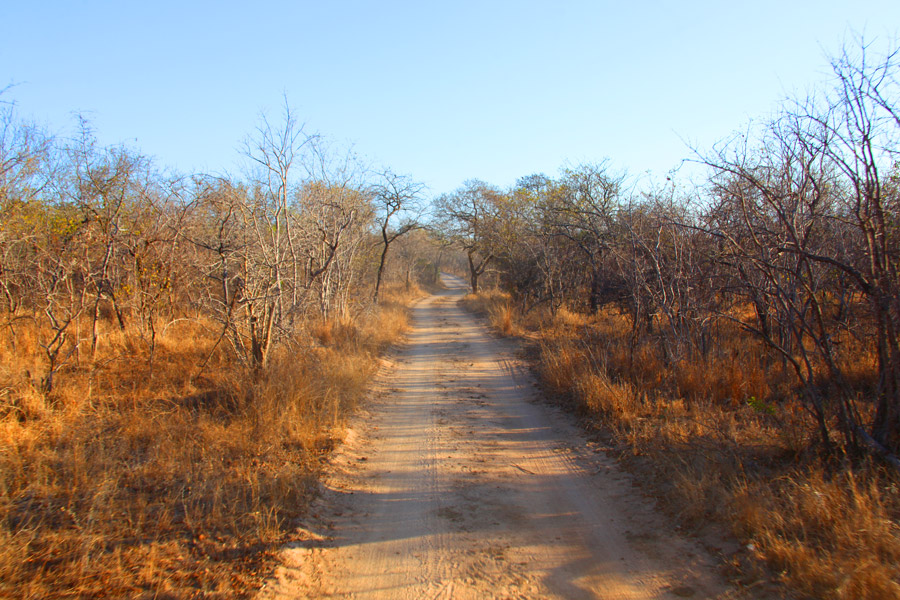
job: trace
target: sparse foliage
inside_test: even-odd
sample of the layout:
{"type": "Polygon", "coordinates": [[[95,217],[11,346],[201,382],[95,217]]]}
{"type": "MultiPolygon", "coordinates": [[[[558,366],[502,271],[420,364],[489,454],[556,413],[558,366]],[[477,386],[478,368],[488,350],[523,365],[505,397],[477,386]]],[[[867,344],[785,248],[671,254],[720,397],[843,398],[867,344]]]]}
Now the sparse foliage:
{"type": "Polygon", "coordinates": [[[381,248],[375,282],[374,301],[378,300],[388,253],[391,245],[400,238],[421,227],[420,221],[422,212],[421,197],[425,185],[416,182],[409,176],[396,175],[388,169],[379,174],[377,182],[370,189],[375,207],[375,221],[381,237],[381,248]]]}
{"type": "Polygon", "coordinates": [[[502,227],[501,210],[505,195],[500,190],[480,181],[472,180],[466,182],[461,188],[450,194],[441,195],[435,202],[437,216],[441,219],[443,228],[448,234],[466,253],[470,283],[473,292],[477,293],[480,278],[497,255],[502,227]]]}

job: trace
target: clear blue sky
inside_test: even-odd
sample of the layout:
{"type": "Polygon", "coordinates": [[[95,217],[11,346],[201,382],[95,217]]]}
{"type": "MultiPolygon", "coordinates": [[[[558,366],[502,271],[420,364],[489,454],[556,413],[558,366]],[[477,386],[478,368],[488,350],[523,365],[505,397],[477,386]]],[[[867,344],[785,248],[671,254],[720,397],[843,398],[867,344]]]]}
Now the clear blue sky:
{"type": "Polygon", "coordinates": [[[854,29],[879,42],[895,40],[900,26],[900,0],[733,1],[458,1],[207,1],[100,2],[85,0],[30,2],[7,0],[0,8],[0,85],[18,84],[3,97],[17,102],[20,113],[63,135],[74,131],[74,111],[89,116],[102,143],[126,143],[156,158],[157,164],[183,171],[235,172],[240,141],[255,128],[261,110],[277,118],[284,93],[309,131],[355,147],[368,161],[423,180],[435,194],[452,190],[471,177],[505,186],[530,173],[555,174],[563,164],[596,161],[606,157],[634,174],[649,170],[659,177],[689,154],[683,139],[705,148],[755,118],[766,118],[786,95],[803,92],[828,77],[827,59],[854,29]]]}

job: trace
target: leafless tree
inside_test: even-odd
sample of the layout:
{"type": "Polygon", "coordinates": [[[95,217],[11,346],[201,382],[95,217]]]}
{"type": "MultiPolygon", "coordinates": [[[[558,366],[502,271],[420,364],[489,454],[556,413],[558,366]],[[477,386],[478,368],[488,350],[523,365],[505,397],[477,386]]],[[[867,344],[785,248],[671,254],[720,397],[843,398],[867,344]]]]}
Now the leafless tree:
{"type": "Polygon", "coordinates": [[[120,329],[125,329],[125,317],[119,295],[121,279],[117,275],[124,224],[139,192],[136,188],[142,185],[140,172],[147,168],[146,159],[121,147],[97,148],[95,139],[86,121],[82,118],[79,137],[71,145],[68,152],[71,167],[72,179],[64,189],[69,201],[77,208],[85,233],[91,236],[90,243],[84,246],[85,274],[93,295],[90,345],[92,357],[96,355],[102,302],[106,300],[111,303],[120,329]]]}
{"type": "Polygon", "coordinates": [[[409,175],[397,175],[388,169],[378,174],[377,182],[370,189],[375,207],[375,222],[381,236],[381,247],[373,297],[373,302],[377,303],[382,282],[387,257],[391,244],[403,236],[421,227],[420,220],[422,213],[421,195],[426,186],[415,181],[409,175]],[[397,218],[400,223],[394,223],[397,218]]]}
{"type": "Polygon", "coordinates": [[[896,167],[898,122],[897,53],[892,53],[871,64],[864,43],[856,56],[846,51],[833,62],[837,85],[833,93],[795,103],[763,131],[757,143],[730,143],[705,161],[714,169],[714,189],[719,199],[711,215],[710,233],[730,248],[729,259],[757,312],[757,325],[751,328],[792,366],[817,421],[825,447],[833,446],[828,427],[829,416],[818,374],[821,365],[836,384],[838,420],[846,447],[870,446],[900,465],[892,455],[900,446],[900,312],[900,281],[898,275],[897,199],[886,174],[896,167]],[[874,415],[867,426],[839,360],[838,346],[844,330],[859,339],[870,341],[878,359],[879,378],[874,415]],[[864,304],[847,300],[850,283],[864,304]]]}
{"type": "Polygon", "coordinates": [[[473,293],[477,293],[479,279],[496,256],[500,223],[498,216],[498,210],[503,194],[497,189],[481,181],[470,180],[453,193],[443,195],[435,201],[437,214],[449,234],[464,250],[467,257],[470,282],[473,293]]]}
{"type": "Polygon", "coordinates": [[[565,170],[562,177],[553,187],[548,199],[547,210],[550,215],[554,234],[568,239],[582,254],[588,264],[589,287],[588,300],[590,312],[595,312],[602,303],[607,286],[605,278],[608,273],[603,266],[603,261],[616,234],[616,218],[626,177],[622,174],[613,173],[607,161],[596,165],[587,165],[565,170]]]}

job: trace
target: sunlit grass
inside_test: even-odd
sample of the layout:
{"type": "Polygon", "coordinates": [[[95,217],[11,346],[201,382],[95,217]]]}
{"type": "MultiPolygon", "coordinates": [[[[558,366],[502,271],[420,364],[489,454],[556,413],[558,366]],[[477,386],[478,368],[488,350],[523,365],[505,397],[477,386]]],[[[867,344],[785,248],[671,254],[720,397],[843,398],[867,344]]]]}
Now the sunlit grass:
{"type": "Polygon", "coordinates": [[[248,597],[271,568],[275,551],[289,538],[295,519],[302,514],[314,491],[323,453],[330,449],[343,419],[361,398],[377,366],[377,355],[403,334],[407,324],[406,296],[387,294],[383,305],[338,322],[310,322],[307,333],[273,351],[267,370],[254,378],[221,344],[201,373],[200,366],[215,344],[216,326],[198,319],[175,322],[158,341],[152,368],[140,332],[105,328],[96,364],[75,363],[61,370],[52,394],[41,393],[35,379],[42,366],[34,351],[37,333],[25,322],[0,347],[0,525],[0,596],[31,598],[112,597],[190,597],[223,598],[248,597]]]}
{"type": "MultiPolygon", "coordinates": [[[[489,318],[494,329],[508,335],[505,320],[517,323],[538,348],[536,369],[542,388],[612,435],[630,469],[659,493],[660,501],[688,527],[699,528],[712,521],[738,537],[749,558],[770,566],[770,574],[802,597],[848,600],[900,598],[900,482],[896,476],[873,467],[830,466],[826,471],[815,449],[813,422],[799,401],[790,375],[780,362],[767,360],[760,344],[735,328],[723,328],[711,353],[682,357],[667,363],[653,339],[632,339],[629,319],[613,309],[590,317],[564,308],[553,315],[534,310],[527,318],[510,312],[512,301],[507,295],[494,292],[467,297],[466,305],[489,318]]],[[[860,390],[872,385],[875,362],[847,342],[844,359],[853,361],[853,382],[860,390]]],[[[745,562],[745,577],[754,577],[745,562]]]]}

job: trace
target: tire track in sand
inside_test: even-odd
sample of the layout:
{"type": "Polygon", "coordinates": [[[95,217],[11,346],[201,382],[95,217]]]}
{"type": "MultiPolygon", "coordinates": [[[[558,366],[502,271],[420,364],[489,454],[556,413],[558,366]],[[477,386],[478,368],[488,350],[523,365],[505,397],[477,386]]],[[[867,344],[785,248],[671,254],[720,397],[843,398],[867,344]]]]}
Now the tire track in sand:
{"type": "Polygon", "coordinates": [[[531,380],[512,357],[512,345],[493,338],[456,302],[466,292],[462,280],[444,275],[445,293],[422,300],[413,310],[413,327],[406,343],[380,371],[369,406],[353,422],[329,466],[329,474],[303,528],[306,540],[284,550],[284,564],[260,594],[260,599],[313,598],[399,599],[566,598],[601,598],[607,600],[694,598],[738,598],[717,575],[712,560],[691,542],[677,537],[610,459],[584,437],[569,415],[536,400],[538,394],[531,380]]]}

